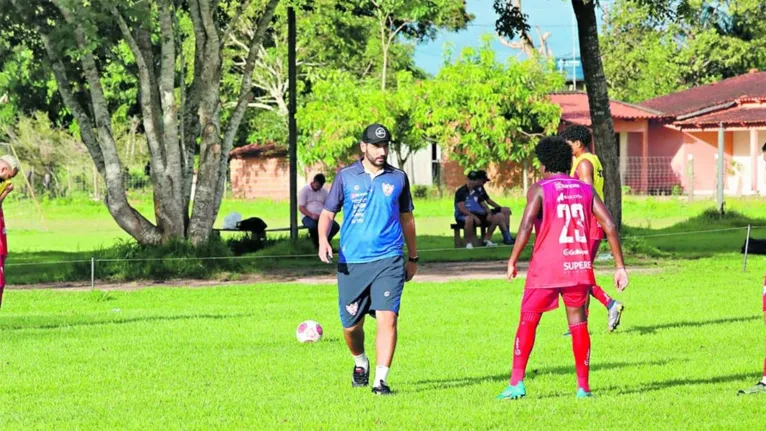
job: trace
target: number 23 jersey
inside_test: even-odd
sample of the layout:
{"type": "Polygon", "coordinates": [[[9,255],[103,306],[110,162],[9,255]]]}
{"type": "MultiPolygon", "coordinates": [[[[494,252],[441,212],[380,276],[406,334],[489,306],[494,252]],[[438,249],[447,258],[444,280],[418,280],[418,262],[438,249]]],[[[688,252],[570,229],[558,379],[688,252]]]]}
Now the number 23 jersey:
{"type": "Polygon", "coordinates": [[[524,288],[558,288],[596,285],[589,248],[589,240],[594,219],[592,214],[594,189],[590,185],[565,175],[554,175],[537,183],[542,189],[543,198],[542,209],[542,217],[538,219],[535,225],[536,236],[531,260],[524,288]]]}

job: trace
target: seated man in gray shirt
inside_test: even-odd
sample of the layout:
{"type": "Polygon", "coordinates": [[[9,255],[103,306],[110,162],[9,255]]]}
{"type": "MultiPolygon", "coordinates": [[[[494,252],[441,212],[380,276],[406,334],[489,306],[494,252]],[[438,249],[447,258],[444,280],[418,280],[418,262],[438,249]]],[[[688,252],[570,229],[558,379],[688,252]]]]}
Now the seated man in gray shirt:
{"type": "MultiPolygon", "coordinates": [[[[326,181],[325,177],[321,172],[314,177],[313,181],[302,188],[298,194],[298,200],[299,210],[303,216],[302,223],[309,231],[310,236],[315,247],[318,248],[318,220],[323,208],[329,192],[323,187],[326,181]]],[[[331,241],[335,235],[339,232],[340,226],[334,220],[327,241],[331,241]]]]}

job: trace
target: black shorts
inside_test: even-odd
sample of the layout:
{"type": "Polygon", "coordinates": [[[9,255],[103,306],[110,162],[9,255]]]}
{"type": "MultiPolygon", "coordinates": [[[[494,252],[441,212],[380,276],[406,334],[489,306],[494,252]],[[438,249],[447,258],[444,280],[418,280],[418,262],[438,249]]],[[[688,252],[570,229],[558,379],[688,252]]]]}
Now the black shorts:
{"type": "Polygon", "coordinates": [[[356,325],[365,314],[370,314],[373,318],[376,311],[392,311],[398,314],[406,276],[403,255],[364,263],[339,263],[337,275],[338,279],[339,308],[342,325],[346,328],[356,325]]]}

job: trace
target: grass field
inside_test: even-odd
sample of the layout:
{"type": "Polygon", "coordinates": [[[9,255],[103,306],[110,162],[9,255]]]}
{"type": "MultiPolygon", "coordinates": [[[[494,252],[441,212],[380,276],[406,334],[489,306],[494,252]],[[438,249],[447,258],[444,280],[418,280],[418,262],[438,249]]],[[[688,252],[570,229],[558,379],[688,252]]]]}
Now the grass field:
{"type": "MultiPolygon", "coordinates": [[[[128,236],[118,228],[101,202],[85,200],[68,201],[64,200],[44,201],[40,207],[45,221],[31,201],[7,201],[4,207],[7,222],[10,248],[7,277],[10,284],[19,284],[90,280],[90,258],[116,257],[111,248],[119,241],[129,241],[128,236]],[[62,264],[57,262],[83,260],[83,262],[62,264]]],[[[644,239],[628,240],[626,246],[631,264],[641,263],[636,257],[659,257],[694,258],[710,256],[716,253],[736,252],[745,241],[745,225],[766,226],[766,202],[758,199],[729,199],[726,207],[739,213],[721,220],[702,214],[714,206],[712,200],[700,200],[690,203],[678,198],[657,198],[625,197],[623,237],[640,237],[644,239]],[[717,229],[733,229],[724,232],[717,229]]],[[[508,248],[463,250],[452,249],[452,233],[449,228],[453,210],[451,198],[415,200],[419,247],[424,261],[463,261],[505,259],[510,252],[508,248]]],[[[314,271],[323,269],[318,259],[302,257],[313,254],[312,245],[305,239],[298,244],[283,242],[247,257],[233,271],[260,273],[297,268],[314,271]],[[266,256],[282,256],[276,260],[266,256]]],[[[289,224],[289,205],[283,202],[225,200],[216,226],[221,225],[224,215],[236,210],[245,217],[260,216],[272,227],[283,227],[289,224]]],[[[515,230],[524,202],[520,197],[498,197],[499,201],[511,207],[515,214],[511,224],[515,230]]],[[[132,203],[147,216],[153,212],[147,196],[138,196],[132,203]]],[[[125,263],[123,273],[133,274],[142,273],[144,262],[125,263]]],[[[96,264],[96,278],[106,280],[111,277],[100,262],[96,264]]],[[[189,263],[205,269],[205,262],[196,261],[189,263]]],[[[755,230],[753,234],[757,238],[763,231],[755,230]]],[[[208,271],[214,277],[216,271],[208,271]]]]}
{"type": "MultiPolygon", "coordinates": [[[[522,284],[494,281],[436,284],[412,283],[405,289],[400,324],[400,343],[389,380],[397,395],[386,399],[375,398],[366,390],[350,389],[351,360],[342,341],[334,286],[257,285],[194,289],[157,288],[127,292],[7,291],[0,320],[0,383],[0,429],[340,429],[363,428],[408,429],[544,429],[760,429],[766,397],[736,397],[735,390],[754,384],[761,371],[764,338],[760,302],[764,258],[754,258],[748,272],[742,273],[738,254],[720,254],[713,258],[662,262],[658,273],[633,273],[630,288],[620,297],[629,307],[617,333],[607,334],[604,309],[594,302],[591,323],[593,345],[591,383],[596,399],[574,400],[575,381],[570,339],[562,336],[567,325],[560,309],[543,317],[527,380],[528,398],[517,402],[494,401],[508,377],[522,284]],[[325,326],[325,339],[314,345],[299,345],[293,331],[303,319],[315,319],[325,326]]],[[[371,331],[368,335],[368,353],[374,353],[371,331]]]]}

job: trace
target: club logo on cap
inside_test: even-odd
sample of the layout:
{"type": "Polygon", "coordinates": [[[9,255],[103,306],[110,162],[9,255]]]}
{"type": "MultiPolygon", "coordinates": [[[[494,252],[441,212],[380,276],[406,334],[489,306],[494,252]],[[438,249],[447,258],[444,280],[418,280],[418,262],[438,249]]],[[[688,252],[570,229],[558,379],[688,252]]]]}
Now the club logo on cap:
{"type": "Polygon", "coordinates": [[[381,139],[385,138],[387,134],[385,129],[381,127],[378,127],[375,131],[374,133],[376,137],[381,139]]]}

